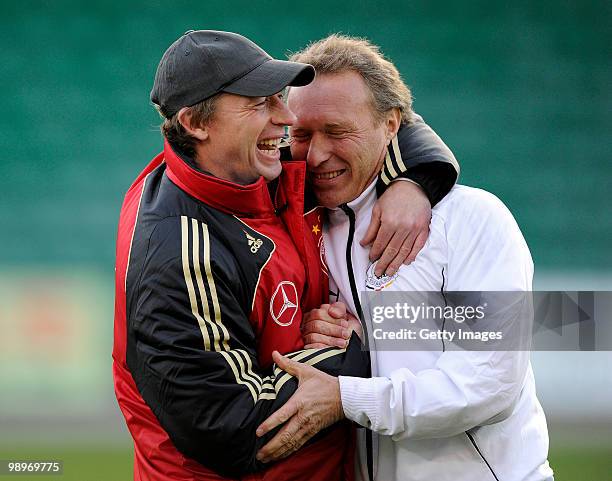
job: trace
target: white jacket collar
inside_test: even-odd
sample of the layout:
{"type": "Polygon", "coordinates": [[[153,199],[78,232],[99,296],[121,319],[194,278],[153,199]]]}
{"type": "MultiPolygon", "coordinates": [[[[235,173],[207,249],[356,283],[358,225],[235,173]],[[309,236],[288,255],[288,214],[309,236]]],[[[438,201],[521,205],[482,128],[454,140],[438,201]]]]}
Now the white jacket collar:
{"type": "MultiPolygon", "coordinates": [[[[377,198],[376,191],[376,179],[356,198],[346,204],[357,215],[362,211],[371,207],[377,198]]],[[[346,215],[339,206],[334,208],[329,209],[329,219],[332,223],[345,220],[346,215]]]]}

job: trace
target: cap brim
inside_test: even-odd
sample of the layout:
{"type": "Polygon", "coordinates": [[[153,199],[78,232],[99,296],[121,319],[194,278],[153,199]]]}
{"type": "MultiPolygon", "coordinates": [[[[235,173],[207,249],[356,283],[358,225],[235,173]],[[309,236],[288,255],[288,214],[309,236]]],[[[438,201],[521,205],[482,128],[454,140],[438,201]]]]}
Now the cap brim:
{"type": "Polygon", "coordinates": [[[308,64],[286,61],[270,59],[254,69],[233,83],[222,89],[224,92],[253,97],[268,96],[275,94],[279,92],[288,86],[305,86],[312,82],[315,76],[315,72],[314,67],[308,64]]]}

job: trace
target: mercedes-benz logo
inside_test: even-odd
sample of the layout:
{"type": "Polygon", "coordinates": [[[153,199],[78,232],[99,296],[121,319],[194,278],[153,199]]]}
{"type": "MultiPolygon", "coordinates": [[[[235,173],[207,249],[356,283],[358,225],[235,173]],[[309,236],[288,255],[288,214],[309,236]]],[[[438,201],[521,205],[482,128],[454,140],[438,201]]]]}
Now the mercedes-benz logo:
{"type": "Polygon", "coordinates": [[[270,301],[270,313],[274,321],[281,326],[289,326],[292,322],[298,310],[299,303],[298,300],[297,290],[293,282],[287,281],[281,281],[278,285],[270,301]]]}

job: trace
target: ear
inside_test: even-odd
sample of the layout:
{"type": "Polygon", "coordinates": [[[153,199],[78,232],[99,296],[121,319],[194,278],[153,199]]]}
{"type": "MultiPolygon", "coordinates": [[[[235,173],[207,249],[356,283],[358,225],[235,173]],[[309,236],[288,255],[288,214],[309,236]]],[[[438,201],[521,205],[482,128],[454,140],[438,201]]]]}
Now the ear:
{"type": "Polygon", "coordinates": [[[385,121],[385,124],[387,140],[389,143],[397,133],[400,127],[401,123],[401,114],[398,108],[392,108],[387,114],[385,121]]]}
{"type": "Polygon", "coordinates": [[[192,110],[188,107],[182,107],[177,114],[177,119],[186,132],[193,137],[201,141],[207,140],[209,136],[208,126],[204,125],[199,125],[197,126],[193,125],[192,110]]]}

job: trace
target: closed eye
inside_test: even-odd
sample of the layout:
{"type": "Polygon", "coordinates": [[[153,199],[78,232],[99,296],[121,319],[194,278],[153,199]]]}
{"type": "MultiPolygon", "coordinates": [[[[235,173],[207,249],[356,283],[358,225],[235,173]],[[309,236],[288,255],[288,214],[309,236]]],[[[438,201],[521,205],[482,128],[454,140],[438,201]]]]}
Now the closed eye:
{"type": "Polygon", "coordinates": [[[309,138],[309,134],[303,133],[292,133],[290,137],[290,140],[297,141],[299,142],[307,140],[309,138]]]}
{"type": "Polygon", "coordinates": [[[271,103],[275,100],[282,103],[283,101],[283,94],[284,93],[281,92],[277,93],[277,94],[263,98],[264,99],[260,102],[255,104],[255,106],[263,106],[267,104],[271,103]]]}
{"type": "Polygon", "coordinates": [[[332,137],[341,137],[347,135],[348,131],[344,130],[340,131],[341,130],[336,130],[332,131],[327,131],[326,134],[332,137]]]}

